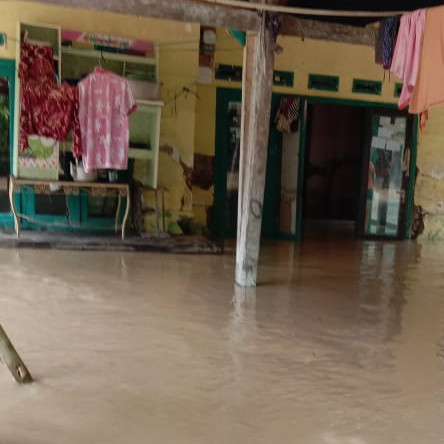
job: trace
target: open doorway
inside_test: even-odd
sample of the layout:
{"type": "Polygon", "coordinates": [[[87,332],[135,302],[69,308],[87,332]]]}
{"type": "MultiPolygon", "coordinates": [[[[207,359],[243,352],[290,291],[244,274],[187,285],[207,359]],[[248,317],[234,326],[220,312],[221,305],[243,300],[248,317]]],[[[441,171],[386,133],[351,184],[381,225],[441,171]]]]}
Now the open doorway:
{"type": "Polygon", "coordinates": [[[303,208],[303,238],[350,238],[354,237],[359,215],[359,207],[362,161],[362,152],[366,123],[366,108],[326,103],[313,103],[308,105],[307,114],[307,129],[303,208]]]}

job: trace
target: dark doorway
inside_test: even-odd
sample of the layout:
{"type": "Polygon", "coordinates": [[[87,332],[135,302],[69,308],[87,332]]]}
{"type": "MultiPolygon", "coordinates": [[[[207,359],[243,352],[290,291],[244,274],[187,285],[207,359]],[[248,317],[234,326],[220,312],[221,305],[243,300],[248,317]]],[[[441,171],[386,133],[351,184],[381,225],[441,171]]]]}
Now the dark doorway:
{"type": "Polygon", "coordinates": [[[303,207],[303,238],[312,238],[328,237],[341,238],[353,238],[355,231],[355,225],[358,221],[360,190],[361,182],[360,173],[362,166],[362,149],[366,124],[366,108],[322,103],[315,103],[308,106],[307,123],[307,142],[303,207]]]}

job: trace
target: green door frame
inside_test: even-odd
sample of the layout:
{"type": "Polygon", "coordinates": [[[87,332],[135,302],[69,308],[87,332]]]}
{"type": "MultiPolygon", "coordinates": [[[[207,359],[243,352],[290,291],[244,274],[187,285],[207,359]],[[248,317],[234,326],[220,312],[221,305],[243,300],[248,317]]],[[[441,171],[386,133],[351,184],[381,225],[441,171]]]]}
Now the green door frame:
{"type": "MultiPolygon", "coordinates": [[[[214,193],[214,224],[213,231],[216,236],[223,238],[237,235],[234,233],[227,233],[226,226],[227,175],[228,171],[228,159],[226,147],[227,133],[226,120],[227,106],[229,102],[241,102],[242,98],[242,91],[238,88],[217,88],[216,95],[216,117],[215,150],[214,193]]],[[[274,217],[279,215],[279,206],[280,190],[278,193],[270,184],[276,182],[280,182],[280,174],[282,135],[276,130],[270,131],[268,149],[268,158],[266,170],[266,184],[264,192],[264,215],[262,223],[262,235],[265,237],[280,237],[278,223],[280,219],[274,217]],[[276,162],[279,163],[279,172],[276,167],[276,162]]],[[[274,93],[272,99],[272,107],[276,108],[281,97],[286,96],[285,94],[278,94],[274,93]]]]}
{"type": "Polygon", "coordinates": [[[226,107],[221,105],[230,102],[237,102],[241,101],[241,89],[237,88],[233,89],[223,88],[217,88],[216,93],[216,120],[215,143],[215,157],[214,180],[214,200],[213,223],[213,231],[215,235],[221,238],[225,238],[226,233],[225,214],[226,216],[225,208],[227,196],[227,186],[228,160],[227,151],[225,148],[227,138],[225,121],[226,113],[226,107]]]}
{"type": "MultiPolygon", "coordinates": [[[[7,77],[9,84],[9,110],[10,114],[9,121],[9,132],[10,136],[9,140],[10,150],[10,174],[13,170],[14,131],[14,120],[15,92],[15,60],[3,59],[0,62],[0,77],[7,77]]],[[[11,210],[9,213],[0,213],[0,226],[5,227],[13,227],[13,218],[11,210]]],[[[14,193],[14,201],[16,206],[20,211],[20,197],[19,193],[14,193]]]]}
{"type": "MultiPolygon", "coordinates": [[[[300,142],[297,184],[297,211],[295,235],[291,235],[277,231],[277,238],[299,242],[302,238],[302,213],[305,173],[306,150],[307,142],[307,106],[313,104],[320,103],[377,109],[388,109],[397,110],[397,104],[347,99],[340,99],[324,97],[300,96],[301,102],[300,106],[301,114],[300,142]]],[[[217,167],[220,165],[227,165],[227,155],[226,150],[221,148],[221,144],[224,144],[226,133],[223,123],[226,111],[224,107],[216,105],[216,129],[215,140],[216,144],[215,155],[215,183],[214,206],[214,232],[221,237],[225,237],[225,204],[227,195],[226,186],[226,168],[217,167]]],[[[408,192],[408,199],[406,207],[406,226],[403,235],[403,239],[409,239],[414,200],[414,192],[416,169],[416,163],[418,139],[418,120],[415,115],[413,125],[412,144],[409,187],[408,192]]],[[[217,88],[217,105],[221,100],[230,101],[239,101],[241,90],[237,88],[217,88]]],[[[286,97],[296,96],[293,94],[274,94],[274,96],[286,97]]],[[[359,225],[361,216],[358,211],[357,225],[359,225]]]]}
{"type": "MultiPolygon", "coordinates": [[[[411,146],[411,157],[408,196],[406,207],[406,223],[401,235],[401,239],[410,239],[410,232],[413,214],[415,181],[416,173],[416,166],[418,139],[418,116],[414,116],[411,146]]],[[[302,200],[305,175],[305,164],[307,136],[307,117],[304,113],[301,130],[301,139],[299,160],[298,183],[298,195],[301,200],[298,200],[297,214],[296,241],[300,242],[302,238],[302,200]]],[[[301,99],[305,99],[307,105],[319,103],[378,109],[386,108],[394,110],[398,109],[397,104],[391,103],[383,103],[357,100],[347,99],[339,99],[323,97],[319,97],[301,96],[301,99]]],[[[361,218],[360,211],[357,219],[361,218]]],[[[361,221],[358,219],[357,224],[359,225],[361,221]]]]}

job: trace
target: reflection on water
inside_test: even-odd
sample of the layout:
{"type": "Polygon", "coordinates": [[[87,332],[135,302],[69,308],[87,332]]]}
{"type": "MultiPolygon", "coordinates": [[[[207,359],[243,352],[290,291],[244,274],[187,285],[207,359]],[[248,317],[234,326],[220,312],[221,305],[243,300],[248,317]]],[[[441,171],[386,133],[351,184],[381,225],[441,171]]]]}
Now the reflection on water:
{"type": "Polygon", "coordinates": [[[285,243],[265,246],[261,257],[260,284],[254,291],[233,287],[234,256],[178,256],[150,254],[0,250],[0,320],[38,382],[26,388],[16,386],[5,371],[0,371],[0,443],[138,443],[142,442],[185,443],[347,443],[351,444],[442,443],[444,399],[444,318],[442,268],[444,254],[438,246],[397,243],[311,242],[300,247],[285,243]]]}

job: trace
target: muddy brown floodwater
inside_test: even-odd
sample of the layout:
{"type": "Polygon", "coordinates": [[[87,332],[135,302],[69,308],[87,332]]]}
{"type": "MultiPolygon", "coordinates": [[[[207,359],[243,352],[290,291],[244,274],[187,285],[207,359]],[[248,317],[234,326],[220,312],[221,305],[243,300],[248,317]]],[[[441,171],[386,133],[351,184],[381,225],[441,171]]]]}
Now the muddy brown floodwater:
{"type": "Polygon", "coordinates": [[[234,257],[229,253],[224,256],[181,256],[133,253],[70,252],[43,250],[0,250],[0,320],[37,382],[28,386],[17,386],[4,367],[0,366],[0,444],[160,443],[213,444],[257,443],[298,444],[436,444],[444,441],[444,247],[401,243],[307,242],[301,248],[289,243],[263,246],[257,290],[242,291],[233,287],[234,257]]]}

